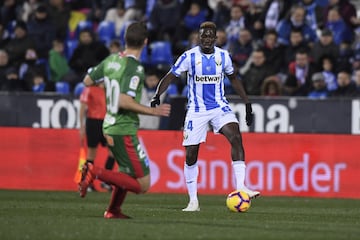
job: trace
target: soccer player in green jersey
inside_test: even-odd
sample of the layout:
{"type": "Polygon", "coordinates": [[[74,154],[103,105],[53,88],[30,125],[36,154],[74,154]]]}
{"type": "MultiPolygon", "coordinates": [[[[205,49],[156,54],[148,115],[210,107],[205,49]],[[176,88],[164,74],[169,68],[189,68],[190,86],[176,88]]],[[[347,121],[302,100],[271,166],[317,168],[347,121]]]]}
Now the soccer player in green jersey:
{"type": "Polygon", "coordinates": [[[98,167],[90,163],[84,165],[82,171],[82,180],[79,185],[80,196],[85,198],[87,187],[92,183],[95,178],[113,185],[112,196],[108,207],[104,214],[104,218],[130,218],[121,212],[121,206],[125,198],[128,190],[135,193],[145,193],[150,186],[149,161],[140,144],[137,135],[139,124],[138,114],[144,114],[158,116],[169,116],[170,112],[170,104],[163,104],[156,108],[149,107],[139,104],[145,76],[143,67],[138,60],[143,48],[147,43],[147,36],[148,32],[144,23],[136,22],[129,25],[126,31],[125,38],[126,44],[124,52],[117,54],[113,54],[103,60],[100,64],[89,70],[83,81],[86,86],[97,84],[104,84],[105,88],[106,106],[107,110],[103,125],[103,133],[107,141],[108,145],[116,160],[119,166],[119,171],[117,172],[98,167]]]}

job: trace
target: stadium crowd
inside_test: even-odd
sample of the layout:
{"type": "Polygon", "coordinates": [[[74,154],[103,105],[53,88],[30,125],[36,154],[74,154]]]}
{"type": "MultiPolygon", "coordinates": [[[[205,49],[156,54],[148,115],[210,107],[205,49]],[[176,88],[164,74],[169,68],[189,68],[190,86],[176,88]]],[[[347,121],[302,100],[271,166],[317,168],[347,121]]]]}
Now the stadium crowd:
{"type": "MultiPolygon", "coordinates": [[[[226,49],[230,52],[236,69],[248,94],[252,96],[300,96],[314,98],[341,97],[360,97],[360,19],[357,15],[356,2],[347,0],[150,0],[87,0],[4,0],[0,5],[0,91],[54,92],[79,95],[83,87],[82,80],[88,69],[97,64],[109,54],[121,51],[124,47],[124,31],[131,21],[146,21],[149,31],[149,42],[140,59],[150,78],[155,79],[164,75],[179,54],[197,44],[197,30],[203,21],[213,21],[217,26],[217,46],[226,49]]],[[[169,95],[186,95],[185,79],[172,84],[167,93],[169,95]]],[[[227,94],[234,94],[230,81],[225,81],[225,90],[227,94]]],[[[144,87],[149,96],[154,92],[156,84],[144,87]]]]}

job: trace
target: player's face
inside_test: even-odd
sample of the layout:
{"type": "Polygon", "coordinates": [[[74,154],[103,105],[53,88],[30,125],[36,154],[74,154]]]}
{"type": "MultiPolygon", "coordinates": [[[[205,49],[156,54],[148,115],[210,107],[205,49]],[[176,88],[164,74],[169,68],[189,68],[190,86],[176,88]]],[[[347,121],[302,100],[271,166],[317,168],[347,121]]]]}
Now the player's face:
{"type": "Polygon", "coordinates": [[[214,47],[216,40],[216,33],[213,29],[205,28],[206,29],[201,29],[199,32],[200,47],[202,52],[205,53],[213,53],[214,51],[214,47]]]}

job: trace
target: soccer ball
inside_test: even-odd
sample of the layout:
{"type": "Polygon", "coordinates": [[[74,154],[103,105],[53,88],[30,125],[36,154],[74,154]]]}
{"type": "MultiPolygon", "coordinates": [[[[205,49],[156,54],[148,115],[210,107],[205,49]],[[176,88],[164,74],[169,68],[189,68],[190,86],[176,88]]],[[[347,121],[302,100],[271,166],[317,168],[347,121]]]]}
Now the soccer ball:
{"type": "Polygon", "coordinates": [[[232,192],[227,196],[226,203],[226,204],[229,210],[235,212],[245,212],[250,208],[251,204],[251,200],[248,194],[242,191],[238,190],[232,192]]]}

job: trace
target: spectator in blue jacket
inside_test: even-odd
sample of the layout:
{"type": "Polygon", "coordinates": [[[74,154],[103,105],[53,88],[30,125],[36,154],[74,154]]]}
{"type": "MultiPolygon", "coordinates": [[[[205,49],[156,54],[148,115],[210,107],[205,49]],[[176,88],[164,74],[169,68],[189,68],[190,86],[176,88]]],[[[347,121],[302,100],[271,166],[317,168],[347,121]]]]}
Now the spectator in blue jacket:
{"type": "Polygon", "coordinates": [[[289,43],[290,37],[290,33],[292,29],[299,29],[302,33],[304,37],[304,40],[310,45],[317,41],[317,36],[315,31],[308,25],[307,24],[305,20],[305,11],[304,7],[296,5],[291,8],[289,17],[284,19],[280,21],[276,28],[278,33],[278,40],[280,44],[284,45],[288,45],[289,43]]]}
{"type": "Polygon", "coordinates": [[[353,32],[351,28],[347,25],[341,16],[339,11],[338,8],[334,7],[335,8],[330,9],[328,13],[327,20],[325,26],[332,31],[333,35],[334,42],[338,45],[343,42],[351,42],[353,39],[353,32]]]}

